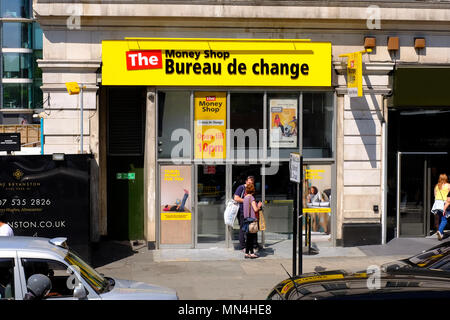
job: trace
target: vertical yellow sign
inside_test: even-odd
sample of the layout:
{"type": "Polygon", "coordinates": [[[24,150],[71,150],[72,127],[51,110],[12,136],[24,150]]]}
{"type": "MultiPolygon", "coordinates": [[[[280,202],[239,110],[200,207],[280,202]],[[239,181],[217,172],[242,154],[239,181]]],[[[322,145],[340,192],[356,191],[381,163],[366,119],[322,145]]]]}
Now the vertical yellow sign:
{"type": "Polygon", "coordinates": [[[226,97],[226,92],[196,92],[194,100],[195,126],[195,159],[226,159],[226,118],[227,114],[226,97]]]}
{"type": "Polygon", "coordinates": [[[371,48],[364,51],[361,51],[352,53],[339,55],[339,57],[347,57],[347,81],[348,95],[351,97],[362,97],[363,93],[363,89],[362,84],[363,86],[362,71],[362,54],[372,52],[371,48]]]}

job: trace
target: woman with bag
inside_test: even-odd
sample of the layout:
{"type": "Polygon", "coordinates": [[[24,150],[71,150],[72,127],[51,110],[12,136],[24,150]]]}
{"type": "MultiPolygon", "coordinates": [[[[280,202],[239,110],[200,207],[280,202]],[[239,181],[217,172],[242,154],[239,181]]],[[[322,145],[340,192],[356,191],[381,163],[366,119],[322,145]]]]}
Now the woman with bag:
{"type": "Polygon", "coordinates": [[[255,190],[254,184],[250,184],[246,186],[246,195],[243,202],[244,219],[244,223],[243,227],[247,234],[246,241],[246,245],[245,258],[251,258],[253,259],[259,257],[254,252],[253,246],[255,242],[257,237],[258,227],[258,217],[257,215],[262,206],[260,201],[257,206],[254,196],[255,190]]]}
{"type": "Polygon", "coordinates": [[[445,218],[446,213],[444,211],[448,205],[446,205],[446,201],[450,190],[450,185],[448,182],[448,178],[446,174],[440,174],[439,178],[434,190],[434,194],[435,200],[431,211],[435,216],[435,226],[437,230],[437,236],[440,241],[443,235],[440,226],[439,218],[442,214],[445,218]]]}

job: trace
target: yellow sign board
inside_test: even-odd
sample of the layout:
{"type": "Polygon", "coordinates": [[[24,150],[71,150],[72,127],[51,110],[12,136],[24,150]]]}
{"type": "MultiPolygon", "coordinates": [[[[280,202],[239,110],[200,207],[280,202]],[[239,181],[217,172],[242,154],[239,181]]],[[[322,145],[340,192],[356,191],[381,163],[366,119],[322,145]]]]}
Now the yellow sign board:
{"type": "Polygon", "coordinates": [[[130,38],[125,40],[113,41],[102,41],[102,85],[147,85],[170,86],[322,86],[327,87],[331,86],[331,42],[311,42],[307,40],[301,40],[229,39],[188,39],[130,38]]]}
{"type": "Polygon", "coordinates": [[[74,95],[79,94],[80,90],[80,88],[77,82],[66,82],[66,87],[69,94],[70,95],[74,95]]]}
{"type": "Polygon", "coordinates": [[[227,114],[226,109],[227,105],[226,100],[226,92],[196,92],[194,100],[195,140],[195,159],[226,159],[226,118],[227,114]]]}
{"type": "Polygon", "coordinates": [[[324,207],[322,208],[303,208],[303,213],[329,213],[331,212],[331,208],[324,207]]]}
{"type": "Polygon", "coordinates": [[[347,57],[347,81],[348,95],[351,97],[362,97],[363,93],[363,89],[362,87],[363,83],[362,76],[362,54],[367,53],[372,51],[371,49],[367,49],[367,50],[346,54],[339,55],[339,57],[347,57]]]}
{"type": "Polygon", "coordinates": [[[165,211],[161,212],[161,220],[167,221],[168,220],[173,220],[171,221],[178,220],[191,220],[191,212],[163,212],[165,211]]]}

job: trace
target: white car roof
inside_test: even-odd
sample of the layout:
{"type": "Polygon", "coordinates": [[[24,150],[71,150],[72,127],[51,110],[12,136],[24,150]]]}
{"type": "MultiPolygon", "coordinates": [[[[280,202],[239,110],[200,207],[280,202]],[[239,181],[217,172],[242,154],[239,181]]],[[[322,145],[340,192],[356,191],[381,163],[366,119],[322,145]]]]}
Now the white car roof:
{"type": "Polygon", "coordinates": [[[48,252],[50,251],[55,252],[55,251],[64,256],[67,251],[63,248],[57,246],[50,243],[48,238],[30,237],[14,236],[12,237],[0,236],[0,250],[8,250],[25,251],[48,252]]]}

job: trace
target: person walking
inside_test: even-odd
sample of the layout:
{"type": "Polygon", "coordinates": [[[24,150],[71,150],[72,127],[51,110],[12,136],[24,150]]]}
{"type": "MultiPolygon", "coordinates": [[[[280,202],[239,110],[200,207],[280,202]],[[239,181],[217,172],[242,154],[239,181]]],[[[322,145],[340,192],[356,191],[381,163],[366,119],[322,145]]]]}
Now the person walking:
{"type": "Polygon", "coordinates": [[[258,221],[258,213],[262,206],[262,201],[257,204],[255,198],[254,199],[255,188],[253,184],[246,185],[246,194],[244,198],[243,204],[244,218],[244,224],[243,228],[246,232],[246,237],[245,258],[251,258],[253,259],[259,257],[254,252],[254,244],[256,241],[257,233],[250,233],[248,229],[248,224],[254,221],[258,221]]]}
{"type": "Polygon", "coordinates": [[[236,190],[234,194],[234,200],[239,203],[239,210],[238,215],[237,215],[240,228],[239,231],[239,243],[240,247],[239,250],[244,250],[246,246],[245,232],[242,230],[244,220],[243,211],[243,203],[245,195],[246,187],[247,185],[251,184],[255,185],[254,184],[255,181],[254,176],[248,176],[245,182],[245,184],[239,186],[236,190]]]}
{"type": "Polygon", "coordinates": [[[13,230],[12,229],[8,224],[4,215],[2,214],[0,214],[0,236],[10,236],[10,237],[14,236],[13,230]]]}
{"type": "MultiPolygon", "coordinates": [[[[438,182],[435,186],[434,191],[434,196],[435,200],[431,211],[434,215],[435,227],[437,230],[436,234],[439,240],[442,240],[442,233],[443,229],[441,230],[442,221],[439,222],[441,216],[442,216],[441,220],[446,220],[446,210],[449,204],[446,204],[448,196],[450,189],[450,185],[448,182],[448,178],[446,174],[440,174],[438,182]]],[[[445,228],[446,221],[443,227],[445,228]]]]}

